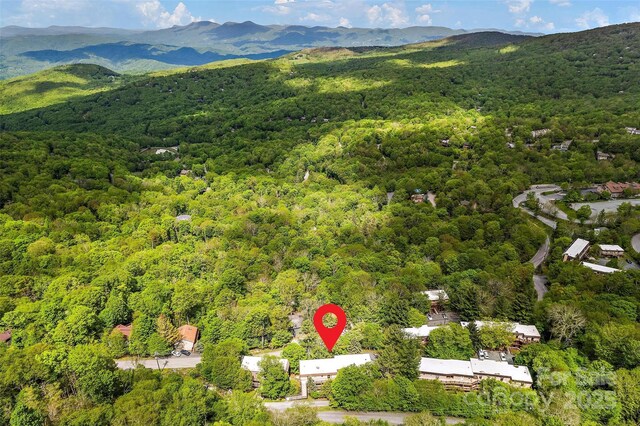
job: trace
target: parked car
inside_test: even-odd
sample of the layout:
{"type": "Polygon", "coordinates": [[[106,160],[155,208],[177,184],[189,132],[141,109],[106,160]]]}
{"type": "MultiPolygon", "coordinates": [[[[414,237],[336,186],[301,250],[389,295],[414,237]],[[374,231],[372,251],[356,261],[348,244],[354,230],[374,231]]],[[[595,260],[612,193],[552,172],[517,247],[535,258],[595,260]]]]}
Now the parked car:
{"type": "Polygon", "coordinates": [[[172,355],[176,357],[180,357],[182,354],[182,352],[178,350],[175,350],[171,352],[171,356],[172,355]]]}
{"type": "Polygon", "coordinates": [[[478,353],[478,357],[480,360],[484,360],[485,359],[487,354],[486,353],[484,350],[479,350],[478,353]]]}
{"type": "Polygon", "coordinates": [[[427,315],[428,320],[433,320],[433,318],[431,314],[429,312],[427,315]]]}
{"type": "Polygon", "coordinates": [[[503,361],[507,361],[507,358],[505,353],[504,352],[500,352],[500,360],[503,361]]]}
{"type": "Polygon", "coordinates": [[[191,354],[191,352],[186,350],[181,350],[180,353],[185,356],[190,356],[191,354]]]}
{"type": "Polygon", "coordinates": [[[446,313],[442,313],[442,317],[443,319],[447,319],[448,318],[446,313]]]}

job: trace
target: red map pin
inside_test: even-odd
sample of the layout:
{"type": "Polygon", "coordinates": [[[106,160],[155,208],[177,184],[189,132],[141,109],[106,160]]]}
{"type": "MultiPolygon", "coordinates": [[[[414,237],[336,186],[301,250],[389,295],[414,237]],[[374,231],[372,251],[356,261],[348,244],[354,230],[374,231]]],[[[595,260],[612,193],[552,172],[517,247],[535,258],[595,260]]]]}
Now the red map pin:
{"type": "Polygon", "coordinates": [[[314,315],[314,326],[325,344],[325,345],[330,353],[344,329],[347,321],[345,312],[338,306],[334,304],[325,304],[319,308],[314,315]],[[337,326],[330,328],[326,327],[323,323],[323,317],[329,313],[334,314],[337,318],[337,326]]]}

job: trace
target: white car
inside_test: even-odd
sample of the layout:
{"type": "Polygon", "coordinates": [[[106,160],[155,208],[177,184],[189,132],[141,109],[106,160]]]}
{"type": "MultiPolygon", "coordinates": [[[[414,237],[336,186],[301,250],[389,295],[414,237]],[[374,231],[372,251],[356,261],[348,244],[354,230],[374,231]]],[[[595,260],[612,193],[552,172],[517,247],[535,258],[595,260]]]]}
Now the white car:
{"type": "Polygon", "coordinates": [[[171,356],[172,355],[176,357],[178,357],[182,356],[182,355],[181,351],[177,350],[175,350],[171,352],[171,356]]]}

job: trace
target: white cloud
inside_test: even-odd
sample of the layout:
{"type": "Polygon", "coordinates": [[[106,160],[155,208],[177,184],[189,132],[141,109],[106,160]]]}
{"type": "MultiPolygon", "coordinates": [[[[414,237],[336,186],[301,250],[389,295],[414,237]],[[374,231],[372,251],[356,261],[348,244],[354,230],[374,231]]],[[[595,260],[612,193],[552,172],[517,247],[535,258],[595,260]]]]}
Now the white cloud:
{"type": "Polygon", "coordinates": [[[339,26],[350,28],[352,27],[350,20],[344,17],[341,17],[339,21],[339,26]]]}
{"type": "Polygon", "coordinates": [[[575,21],[578,27],[585,29],[596,27],[606,26],[609,25],[609,19],[600,8],[596,8],[592,10],[585,12],[579,17],[575,21]]]}
{"type": "Polygon", "coordinates": [[[303,17],[299,19],[302,21],[325,22],[329,20],[331,18],[326,15],[316,14],[318,13],[309,12],[303,17]]]}
{"type": "Polygon", "coordinates": [[[542,28],[547,31],[551,31],[555,29],[555,24],[552,22],[547,22],[549,23],[545,23],[542,28]]]}
{"type": "Polygon", "coordinates": [[[572,3],[568,0],[549,0],[550,3],[561,7],[567,7],[572,5],[572,3]]]}
{"type": "Polygon", "coordinates": [[[368,19],[370,23],[375,24],[381,22],[382,10],[380,6],[376,5],[375,5],[366,10],[368,11],[366,13],[368,19]]]}
{"type": "Polygon", "coordinates": [[[169,13],[161,3],[159,0],[152,0],[148,1],[145,1],[136,5],[138,11],[146,22],[154,24],[157,28],[164,28],[176,25],[185,25],[197,20],[191,13],[183,2],[178,3],[173,12],[169,13]]]}
{"type": "Polygon", "coordinates": [[[414,9],[419,14],[428,14],[432,12],[433,12],[433,8],[431,4],[425,4],[414,9]]]}
{"type": "Polygon", "coordinates": [[[280,4],[273,6],[265,6],[257,9],[263,12],[281,16],[290,14],[292,10],[291,7],[280,4]]]}
{"type": "Polygon", "coordinates": [[[430,25],[432,24],[432,21],[431,16],[427,14],[422,14],[424,15],[418,15],[417,20],[418,22],[423,24],[430,25]]]}
{"type": "Polygon", "coordinates": [[[526,23],[524,19],[517,18],[514,24],[515,27],[523,27],[526,23]]]}
{"type": "Polygon", "coordinates": [[[294,3],[296,1],[294,0],[275,0],[274,3],[274,4],[278,5],[290,3],[294,3]]]}
{"type": "Polygon", "coordinates": [[[405,25],[409,22],[409,18],[406,13],[403,6],[387,2],[381,5],[383,6],[376,5],[372,6],[365,11],[368,19],[371,24],[386,24],[392,27],[401,27],[405,25]]]}
{"type": "Polygon", "coordinates": [[[431,14],[441,12],[438,10],[434,10],[431,4],[429,3],[415,8],[415,11],[418,15],[416,19],[420,23],[428,25],[432,24],[431,14]]]}
{"type": "Polygon", "coordinates": [[[506,0],[508,7],[510,13],[517,14],[521,14],[529,11],[530,7],[534,0],[506,0]]]}
{"type": "Polygon", "coordinates": [[[540,17],[538,16],[534,16],[529,19],[530,23],[537,24],[545,21],[540,17]]]}

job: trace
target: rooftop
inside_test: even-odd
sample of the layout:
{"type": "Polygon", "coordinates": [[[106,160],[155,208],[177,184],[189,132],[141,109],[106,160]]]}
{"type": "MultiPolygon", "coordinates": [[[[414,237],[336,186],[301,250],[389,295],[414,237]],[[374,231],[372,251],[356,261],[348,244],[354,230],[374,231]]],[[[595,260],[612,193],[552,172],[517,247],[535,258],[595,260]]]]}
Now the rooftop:
{"type": "Polygon", "coordinates": [[[601,244],[599,244],[600,249],[604,251],[619,251],[623,252],[624,250],[621,246],[617,245],[601,244]]]}
{"type": "Polygon", "coordinates": [[[449,300],[449,298],[447,294],[444,290],[439,289],[437,290],[430,290],[424,291],[421,293],[425,295],[432,301],[445,300],[449,300]]]}
{"type": "Polygon", "coordinates": [[[419,369],[420,373],[428,373],[444,375],[458,375],[472,377],[474,374],[471,365],[469,361],[456,360],[429,358],[422,357],[420,362],[419,369]]]}
{"type": "Polygon", "coordinates": [[[515,366],[503,361],[483,360],[473,358],[470,360],[471,368],[474,374],[493,375],[491,376],[509,377],[515,381],[527,383],[534,383],[528,368],[525,366],[515,366]]]}
{"type": "Polygon", "coordinates": [[[11,338],[11,331],[9,330],[5,330],[4,332],[0,333],[0,342],[8,342],[11,338]]]}
{"type": "MultiPolygon", "coordinates": [[[[528,325],[516,323],[507,322],[491,321],[485,321],[477,320],[479,321],[474,321],[477,327],[480,328],[487,326],[502,324],[506,325],[514,334],[521,334],[525,336],[532,337],[541,337],[540,333],[535,325],[528,325]]],[[[461,322],[462,327],[467,327],[470,322],[461,322]]]]}
{"type": "Polygon", "coordinates": [[[126,325],[120,324],[116,326],[113,329],[118,331],[128,338],[131,336],[132,330],[132,325],[130,324],[126,325]]]}
{"type": "Polygon", "coordinates": [[[198,328],[194,326],[190,325],[184,325],[178,328],[178,330],[181,336],[181,339],[187,341],[195,343],[197,339],[198,333],[198,328]]]}
{"type": "Polygon", "coordinates": [[[618,269],[605,266],[597,264],[595,264],[587,262],[581,262],[581,265],[586,267],[596,272],[603,273],[609,273],[620,272],[620,270],[618,269]]]}
{"type": "Polygon", "coordinates": [[[428,337],[431,332],[432,331],[440,327],[438,326],[434,326],[424,325],[420,327],[415,328],[417,327],[404,328],[403,331],[407,334],[413,337],[428,337]]]}
{"type": "Polygon", "coordinates": [[[340,355],[327,359],[300,360],[300,376],[325,375],[332,375],[336,374],[338,370],[351,365],[362,365],[367,363],[373,361],[371,354],[356,354],[352,355],[340,355]]]}
{"type": "MultiPolygon", "coordinates": [[[[259,363],[264,357],[252,356],[243,356],[241,364],[243,368],[256,373],[260,371],[259,363]]],[[[281,358],[277,360],[279,360],[282,365],[284,370],[288,372],[289,370],[289,360],[281,358]]]]}
{"type": "Polygon", "coordinates": [[[577,238],[572,244],[563,254],[573,258],[574,258],[578,256],[588,247],[589,243],[589,241],[583,239],[577,238]]]}

